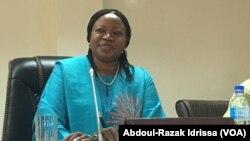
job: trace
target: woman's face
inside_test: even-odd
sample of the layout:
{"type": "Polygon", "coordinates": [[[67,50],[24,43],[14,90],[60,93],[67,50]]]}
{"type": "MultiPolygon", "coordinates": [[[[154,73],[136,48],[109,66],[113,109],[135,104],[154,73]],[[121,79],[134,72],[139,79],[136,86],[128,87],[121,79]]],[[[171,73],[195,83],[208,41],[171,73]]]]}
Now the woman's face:
{"type": "Polygon", "coordinates": [[[125,26],[124,25],[120,18],[116,15],[112,13],[109,13],[102,16],[97,20],[96,21],[92,29],[91,33],[90,42],[90,46],[92,50],[93,56],[94,58],[104,62],[113,62],[117,61],[123,50],[125,49],[127,41],[126,34],[125,26]]]}

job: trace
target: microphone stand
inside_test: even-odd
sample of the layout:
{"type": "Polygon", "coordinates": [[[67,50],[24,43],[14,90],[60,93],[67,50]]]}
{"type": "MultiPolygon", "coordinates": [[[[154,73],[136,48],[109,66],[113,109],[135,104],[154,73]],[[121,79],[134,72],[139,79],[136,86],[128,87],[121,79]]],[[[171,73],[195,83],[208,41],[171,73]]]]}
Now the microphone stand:
{"type": "Polygon", "coordinates": [[[96,93],[95,89],[94,76],[94,72],[93,68],[90,68],[89,73],[91,78],[93,93],[95,106],[96,114],[97,124],[98,134],[97,132],[98,136],[98,141],[103,141],[101,130],[100,117],[99,111],[98,108],[96,93]]]}

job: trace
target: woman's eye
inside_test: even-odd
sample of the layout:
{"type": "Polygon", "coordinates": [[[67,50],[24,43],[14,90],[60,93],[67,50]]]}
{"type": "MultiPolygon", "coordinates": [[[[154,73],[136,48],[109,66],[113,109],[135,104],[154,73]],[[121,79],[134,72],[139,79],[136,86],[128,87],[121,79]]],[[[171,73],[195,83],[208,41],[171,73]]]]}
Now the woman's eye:
{"type": "Polygon", "coordinates": [[[119,31],[116,31],[112,33],[117,36],[121,36],[122,34],[123,33],[119,31]]]}
{"type": "Polygon", "coordinates": [[[106,31],[103,29],[97,29],[96,32],[100,33],[104,33],[106,31]]]}

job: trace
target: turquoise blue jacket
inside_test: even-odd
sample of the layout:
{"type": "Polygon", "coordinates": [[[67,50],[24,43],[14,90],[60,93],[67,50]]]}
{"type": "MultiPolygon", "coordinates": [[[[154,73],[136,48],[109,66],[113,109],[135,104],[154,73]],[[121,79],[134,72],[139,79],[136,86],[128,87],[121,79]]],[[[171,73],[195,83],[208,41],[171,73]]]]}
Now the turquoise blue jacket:
{"type": "MultiPolygon", "coordinates": [[[[45,87],[38,105],[37,114],[56,114],[58,117],[58,140],[62,140],[66,136],[73,132],[79,131],[88,134],[94,134],[97,130],[97,121],[91,79],[89,72],[91,65],[87,57],[85,56],[79,56],[62,60],[57,62],[45,87]]],[[[103,84],[97,76],[94,76],[95,89],[97,97],[98,107],[100,115],[103,117],[105,126],[116,126],[122,123],[125,118],[139,118],[166,117],[160,101],[158,94],[151,76],[147,71],[139,67],[135,67],[134,72],[134,79],[131,83],[126,80],[126,76],[123,70],[120,70],[115,82],[110,86],[103,84]]],[[[108,82],[112,80],[114,76],[108,76],[104,79],[108,82]]],[[[34,140],[34,133],[33,138],[34,140]]]]}

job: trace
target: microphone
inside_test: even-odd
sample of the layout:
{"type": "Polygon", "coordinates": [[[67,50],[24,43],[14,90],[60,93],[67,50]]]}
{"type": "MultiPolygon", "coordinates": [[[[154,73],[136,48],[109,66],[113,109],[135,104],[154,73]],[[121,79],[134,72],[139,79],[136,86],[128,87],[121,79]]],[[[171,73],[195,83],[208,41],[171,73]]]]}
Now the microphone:
{"type": "Polygon", "coordinates": [[[96,94],[95,88],[94,77],[94,72],[93,68],[90,68],[89,73],[91,78],[93,93],[95,106],[96,114],[97,123],[98,135],[98,141],[103,141],[103,138],[101,133],[101,129],[100,118],[101,118],[99,113],[96,94]]]}

